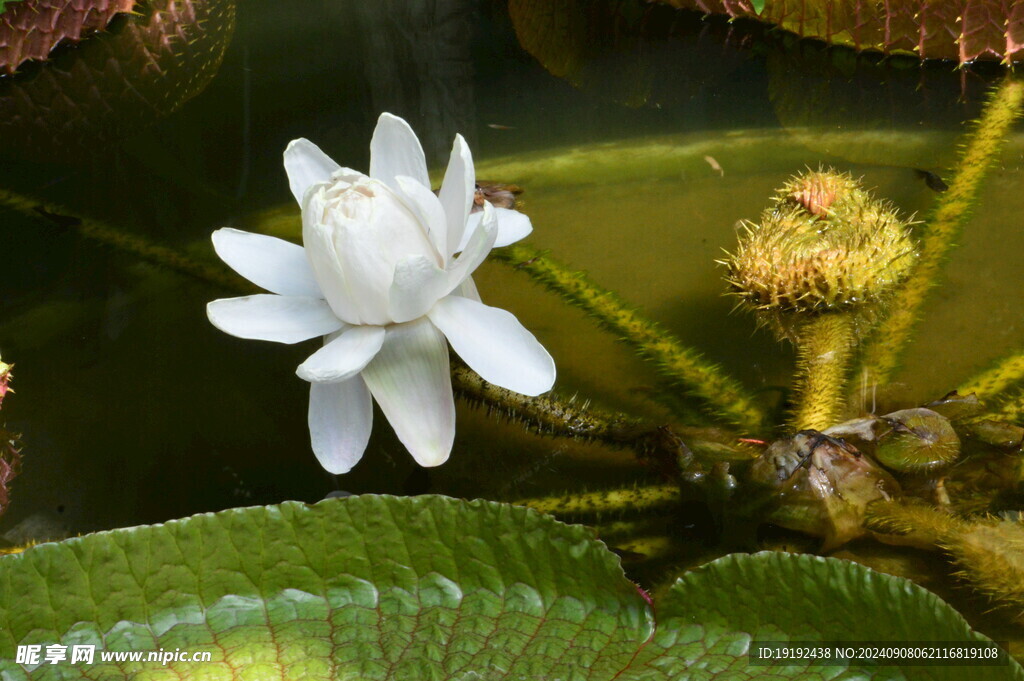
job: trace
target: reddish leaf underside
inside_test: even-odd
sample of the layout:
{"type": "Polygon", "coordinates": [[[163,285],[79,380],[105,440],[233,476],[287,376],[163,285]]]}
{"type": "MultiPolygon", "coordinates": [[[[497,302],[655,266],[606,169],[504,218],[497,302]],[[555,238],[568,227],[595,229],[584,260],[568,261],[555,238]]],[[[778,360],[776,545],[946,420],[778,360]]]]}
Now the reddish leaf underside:
{"type": "Polygon", "coordinates": [[[0,73],[12,73],[23,63],[32,59],[45,60],[55,46],[63,41],[77,42],[91,33],[104,29],[116,14],[130,11],[135,0],[21,0],[5,6],[0,18],[0,73]]]}
{"type": "Polygon", "coordinates": [[[961,63],[982,59],[1009,62],[1024,59],[1024,4],[1016,0],[888,0],[884,3],[873,0],[852,0],[848,3],[829,0],[767,0],[762,11],[756,12],[750,0],[662,0],[673,6],[738,17],[756,18],[776,25],[798,35],[860,50],[871,50],[889,54],[911,54],[921,58],[957,60],[961,63]]]}

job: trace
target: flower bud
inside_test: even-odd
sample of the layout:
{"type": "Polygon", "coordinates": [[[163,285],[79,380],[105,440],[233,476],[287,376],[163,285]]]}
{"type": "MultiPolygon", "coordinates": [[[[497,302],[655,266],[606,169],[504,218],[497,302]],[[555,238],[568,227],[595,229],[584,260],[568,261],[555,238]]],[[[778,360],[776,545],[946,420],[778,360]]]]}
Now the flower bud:
{"type": "Polygon", "coordinates": [[[421,254],[440,267],[442,263],[427,234],[427,228],[392,189],[382,182],[351,171],[340,171],[332,181],[315,186],[307,193],[303,215],[303,240],[317,281],[334,313],[348,324],[384,325],[394,322],[389,313],[390,292],[398,262],[421,254]]]}
{"type": "Polygon", "coordinates": [[[9,385],[12,365],[0,361],[0,405],[2,405],[3,399],[10,390],[9,385]]]}
{"type": "Polygon", "coordinates": [[[906,223],[888,206],[873,198],[850,176],[829,171],[818,171],[797,176],[778,191],[775,203],[763,213],[758,223],[746,222],[736,251],[724,263],[729,270],[727,279],[740,299],[753,308],[777,313],[798,312],[817,312],[849,309],[880,299],[908,274],[917,253],[906,223]]]}

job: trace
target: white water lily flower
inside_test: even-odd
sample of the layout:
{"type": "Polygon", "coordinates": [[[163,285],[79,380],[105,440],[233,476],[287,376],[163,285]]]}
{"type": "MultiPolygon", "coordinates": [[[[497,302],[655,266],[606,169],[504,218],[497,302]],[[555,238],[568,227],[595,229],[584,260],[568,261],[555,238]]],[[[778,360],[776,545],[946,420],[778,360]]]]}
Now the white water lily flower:
{"type": "Polygon", "coordinates": [[[309,140],[293,140],[283,155],[291,189],[302,208],[304,247],[271,237],[225,228],[212,233],[215,251],[235,271],[271,293],[217,300],[208,304],[208,318],[218,328],[237,337],[293,343],[324,335],[324,346],[298,367],[297,374],[311,383],[309,425],[313,450],[323,467],[334,474],[346,473],[359,461],[368,443],[372,422],[371,394],[415,460],[423,466],[436,466],[447,460],[453,444],[455,415],[447,342],[484,380],[520,393],[534,396],[552,388],[556,371],[551,356],[511,313],[482,304],[470,276],[493,246],[511,243],[531,232],[529,220],[519,212],[489,206],[469,218],[476,186],[472,158],[463,138],[457,135],[439,194],[431,192],[424,155],[418,139],[403,119],[383,113],[372,137],[370,176],[339,166],[309,140]]]}

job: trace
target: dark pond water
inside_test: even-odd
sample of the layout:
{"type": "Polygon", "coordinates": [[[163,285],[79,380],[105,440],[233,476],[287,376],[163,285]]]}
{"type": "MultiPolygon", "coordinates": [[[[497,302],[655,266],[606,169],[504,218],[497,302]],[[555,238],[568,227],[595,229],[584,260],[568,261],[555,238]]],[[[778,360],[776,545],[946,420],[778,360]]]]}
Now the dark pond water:
{"type": "MultiPolygon", "coordinates": [[[[777,392],[790,377],[793,354],[742,313],[732,313],[715,259],[735,243],[734,223],[758,215],[773,189],[802,168],[830,164],[856,174],[907,213],[926,211],[937,195],[913,171],[919,167],[941,173],[952,163],[957,136],[998,72],[863,58],[785,39],[752,25],[730,24],[627,0],[597,2],[583,23],[565,20],[556,1],[550,15],[532,22],[511,14],[502,3],[465,0],[351,2],[246,0],[232,34],[222,25],[209,50],[227,49],[218,70],[187,66],[180,83],[119,114],[117,75],[94,73],[93,91],[59,90],[88,48],[62,51],[57,62],[0,81],[0,104],[7,113],[0,136],[0,188],[212,263],[211,230],[228,225],[290,232],[288,220],[261,221],[268,213],[279,216],[291,200],[280,156],[289,139],[308,136],[346,166],[365,170],[372,127],[381,110],[409,119],[434,164],[445,158],[455,132],[465,134],[479,164],[478,177],[523,185],[535,243],[588,272],[755,389],[777,392]]],[[[68,534],[152,522],[236,506],[295,499],[315,502],[331,491],[425,493],[504,499],[645,476],[602,447],[529,436],[493,416],[460,406],[458,435],[450,463],[429,472],[417,469],[380,414],[365,459],[341,479],[323,473],[309,449],[306,425],[307,386],[293,372],[314,347],[265,344],[228,337],[207,323],[204,303],[235,292],[182,276],[87,236],[66,219],[39,219],[0,208],[3,274],[0,287],[0,347],[4,361],[16,362],[14,394],[3,405],[7,427],[23,436],[25,459],[0,535],[34,517],[68,534]]],[[[988,362],[1024,343],[1019,297],[1024,274],[1013,254],[1023,249],[1021,165],[1024,141],[1016,135],[949,267],[947,284],[934,296],[903,373],[875,396],[896,405],[938,397],[988,362]]],[[[549,348],[559,367],[558,391],[616,409],[665,418],[646,397],[654,376],[613,339],[517,272],[488,262],[477,276],[484,301],[513,311],[549,348]]]]}

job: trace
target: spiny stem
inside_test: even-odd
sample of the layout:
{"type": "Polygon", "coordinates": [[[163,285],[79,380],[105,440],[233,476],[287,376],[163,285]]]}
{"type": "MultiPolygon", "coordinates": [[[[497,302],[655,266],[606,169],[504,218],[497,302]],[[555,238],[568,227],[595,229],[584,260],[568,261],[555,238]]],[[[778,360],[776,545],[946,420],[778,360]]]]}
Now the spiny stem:
{"type": "Polygon", "coordinates": [[[963,531],[963,523],[953,516],[917,499],[904,500],[879,500],[868,507],[863,525],[871,531],[886,535],[888,543],[904,545],[926,550],[937,550],[944,536],[963,531]]]}
{"type": "Polygon", "coordinates": [[[855,325],[851,315],[843,313],[825,313],[804,323],[797,333],[798,371],[796,390],[797,400],[791,423],[796,430],[814,429],[823,430],[841,421],[844,415],[846,380],[853,349],[855,325]]]}
{"type": "Polygon", "coordinates": [[[520,499],[510,502],[516,505],[526,506],[545,513],[560,515],[595,514],[610,512],[622,512],[641,511],[677,503],[680,489],[674,485],[656,485],[651,486],[611,489],[592,492],[520,499]]]}
{"type": "Polygon", "coordinates": [[[920,503],[889,501],[870,505],[865,525],[871,530],[886,537],[889,542],[913,546],[925,549],[942,549],[959,569],[958,576],[969,582],[974,589],[988,595],[995,606],[1010,609],[1010,614],[1019,620],[1024,620],[1024,524],[1018,521],[993,518],[960,518],[949,515],[920,503]]]}
{"type": "Polygon", "coordinates": [[[651,464],[669,479],[676,479],[682,470],[692,463],[694,456],[712,461],[723,460],[744,461],[749,460],[735,434],[725,430],[677,425],[656,425],[625,414],[603,411],[575,398],[565,399],[553,393],[537,397],[528,397],[488,383],[452,355],[452,385],[458,395],[472,404],[478,404],[538,434],[600,442],[609,446],[631,448],[639,459],[651,464]]]}
{"type": "Polygon", "coordinates": [[[667,427],[659,427],[628,415],[603,411],[575,398],[563,399],[552,393],[536,397],[529,397],[486,382],[457,358],[452,356],[452,385],[458,395],[470,402],[482,405],[529,430],[539,434],[601,442],[608,445],[633,449],[639,459],[647,459],[669,477],[677,476],[681,462],[688,460],[691,455],[684,442],[667,427]]]}
{"type": "Polygon", "coordinates": [[[976,394],[979,400],[985,401],[995,397],[1012,385],[1024,379],[1024,353],[1016,353],[1001,360],[995,365],[964,382],[957,390],[962,395],[976,394]]]}
{"type": "Polygon", "coordinates": [[[453,361],[452,377],[453,387],[459,395],[470,401],[485,405],[489,409],[500,410],[508,419],[520,421],[529,429],[540,434],[560,436],[599,441],[619,446],[631,444],[655,428],[639,419],[622,414],[606,412],[590,407],[587,401],[563,400],[551,394],[534,397],[523,395],[489,383],[460,362],[453,361]]]}
{"type": "Polygon", "coordinates": [[[923,304],[931,288],[936,285],[948,253],[953,247],[970,215],[982,183],[989,170],[998,160],[1000,151],[1016,119],[1020,116],[1024,97],[1024,83],[1008,76],[989,98],[982,115],[965,141],[954,176],[947,191],[941,195],[926,222],[928,226],[921,242],[919,262],[891,304],[891,313],[877,329],[865,351],[862,363],[871,381],[882,384],[887,383],[898,364],[900,355],[909,340],[923,304]]]}
{"type": "Polygon", "coordinates": [[[570,269],[539,250],[527,245],[517,244],[491,252],[493,257],[521,271],[559,295],[568,302],[579,307],[596,318],[601,326],[618,335],[643,358],[656,364],[662,374],[703,400],[714,414],[750,433],[757,433],[764,424],[765,414],[739,382],[725,374],[719,367],[706,360],[695,350],[683,345],[669,333],[628,306],[614,293],[595,284],[583,273],[570,269]]]}
{"type": "Polygon", "coordinates": [[[216,265],[203,263],[173,249],[153,243],[144,237],[126,232],[95,219],[75,215],[61,206],[43,202],[5,190],[0,190],[0,206],[8,208],[28,217],[49,222],[65,229],[72,229],[83,237],[133,255],[139,258],[193,278],[208,282],[233,291],[252,293],[253,287],[239,277],[216,265]]]}

